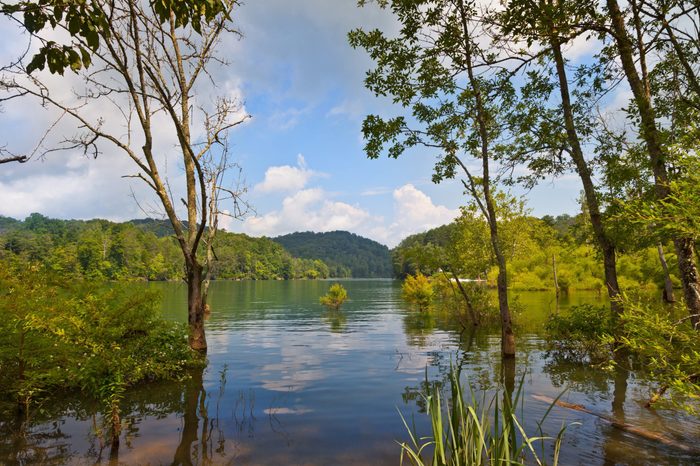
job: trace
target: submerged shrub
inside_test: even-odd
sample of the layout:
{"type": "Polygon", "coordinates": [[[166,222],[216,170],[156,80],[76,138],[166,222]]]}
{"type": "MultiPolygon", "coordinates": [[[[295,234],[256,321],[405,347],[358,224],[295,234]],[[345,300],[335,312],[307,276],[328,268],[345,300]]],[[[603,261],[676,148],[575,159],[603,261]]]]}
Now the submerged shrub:
{"type": "Polygon", "coordinates": [[[87,396],[114,404],[124,390],[141,382],[182,377],[187,367],[197,364],[198,358],[187,346],[187,331],[184,325],[166,321],[160,315],[158,306],[159,298],[155,293],[125,285],[69,281],[40,266],[32,265],[5,264],[0,271],[0,308],[4,313],[0,323],[0,385],[6,398],[14,399],[26,409],[32,401],[62,390],[80,390],[87,396]]]}
{"type": "Polygon", "coordinates": [[[347,290],[339,283],[334,283],[329,289],[328,293],[320,298],[320,303],[330,309],[335,310],[339,310],[341,306],[348,298],[347,294],[347,290]]]}
{"type": "Polygon", "coordinates": [[[428,308],[432,302],[434,294],[433,286],[428,278],[419,272],[415,276],[409,275],[406,278],[402,286],[402,297],[408,302],[418,307],[422,311],[428,308]]]}
{"type": "Polygon", "coordinates": [[[589,304],[582,305],[573,306],[566,311],[552,315],[546,325],[548,349],[555,356],[579,362],[588,361],[599,361],[609,358],[611,346],[602,344],[603,337],[613,333],[613,321],[609,306],[597,306],[589,304]]]}
{"type": "MultiPolygon", "coordinates": [[[[628,300],[624,303],[625,309],[621,317],[621,331],[617,338],[620,348],[634,355],[639,361],[641,366],[655,385],[655,389],[648,402],[648,406],[659,403],[682,409],[692,414],[700,414],[700,339],[697,330],[692,327],[684,307],[678,306],[677,313],[665,306],[644,299],[628,300]],[[684,315],[680,318],[675,316],[684,315]]],[[[604,342],[612,344],[613,336],[604,337],[604,342]]]]}

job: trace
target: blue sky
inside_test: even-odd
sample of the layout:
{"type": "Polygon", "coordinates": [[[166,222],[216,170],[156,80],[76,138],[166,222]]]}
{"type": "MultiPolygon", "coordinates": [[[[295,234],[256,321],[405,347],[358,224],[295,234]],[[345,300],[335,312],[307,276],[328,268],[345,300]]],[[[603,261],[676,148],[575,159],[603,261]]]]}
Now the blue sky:
{"type": "MultiPolygon", "coordinates": [[[[244,38],[226,41],[220,50],[231,64],[216,75],[218,87],[230,89],[241,99],[252,118],[231,135],[233,157],[241,164],[249,192],[249,200],[258,214],[240,222],[227,223],[227,229],[257,235],[273,236],[293,231],[346,229],[393,246],[406,236],[450,221],[465,202],[460,183],[451,180],[436,186],[430,182],[435,153],[427,149],[413,150],[398,160],[368,160],[364,155],[360,125],[366,113],[393,113],[399,111],[386,101],[374,98],[363,86],[363,76],[372,63],[363,51],[349,48],[346,33],[354,27],[394,29],[393,19],[373,6],[357,9],[355,0],[259,0],[241,5],[235,20],[244,38]]],[[[135,171],[123,155],[106,151],[96,160],[69,153],[56,153],[23,165],[0,166],[0,215],[22,218],[34,211],[58,218],[104,218],[119,220],[145,216],[139,205],[149,213],[149,195],[137,181],[120,177],[135,171]]],[[[29,151],[36,143],[41,127],[51,120],[47,112],[10,104],[3,110],[0,140],[9,141],[14,151],[29,151]]],[[[528,194],[528,205],[535,215],[576,213],[580,184],[574,175],[542,184],[528,194]]],[[[8,41],[1,48],[3,61],[15,51],[8,41]]],[[[0,22],[10,35],[14,26],[0,22]]]]}

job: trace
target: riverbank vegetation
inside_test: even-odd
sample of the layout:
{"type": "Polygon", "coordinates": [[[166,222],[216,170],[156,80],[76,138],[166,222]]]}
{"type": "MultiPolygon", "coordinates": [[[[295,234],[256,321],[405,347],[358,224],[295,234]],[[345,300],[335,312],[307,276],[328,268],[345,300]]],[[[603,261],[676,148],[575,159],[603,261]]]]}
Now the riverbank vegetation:
{"type": "MultiPolygon", "coordinates": [[[[105,220],[65,220],[51,219],[36,213],[22,221],[0,216],[0,259],[13,257],[43,264],[49,269],[66,277],[75,277],[93,280],[182,280],[185,272],[180,251],[168,222],[149,219],[118,223],[105,220]]],[[[330,275],[328,266],[322,260],[302,259],[293,256],[277,243],[267,238],[254,238],[246,235],[219,231],[214,239],[213,248],[216,258],[211,265],[212,279],[277,279],[326,278],[330,275]]]]}
{"type": "MultiPolygon", "coordinates": [[[[402,464],[405,457],[413,466],[431,465],[435,466],[492,465],[558,464],[562,439],[566,428],[565,424],[555,437],[548,437],[540,431],[535,435],[527,434],[517,415],[517,406],[520,401],[522,384],[515,394],[512,385],[509,390],[498,391],[489,399],[485,394],[480,399],[473,389],[468,392],[463,388],[460,368],[451,366],[447,377],[449,381],[449,394],[443,393],[440,386],[426,381],[427,393],[422,394],[432,429],[431,436],[422,437],[404,422],[411,441],[402,443],[402,464]],[[553,443],[553,454],[546,454],[545,442],[553,443]]],[[[537,424],[543,424],[549,410],[537,424]]]]}
{"type": "MultiPolygon", "coordinates": [[[[583,213],[575,216],[566,215],[538,218],[525,214],[503,220],[503,235],[509,272],[508,287],[516,291],[552,291],[561,293],[590,290],[605,294],[604,273],[600,257],[590,237],[590,226],[583,213]]],[[[488,245],[479,232],[487,227],[483,220],[464,216],[454,222],[404,239],[391,253],[396,276],[404,277],[418,273],[429,275],[444,271],[453,279],[452,270],[461,278],[481,280],[489,287],[496,286],[497,266],[490,259],[488,245]]],[[[618,254],[618,279],[623,290],[644,290],[661,295],[664,290],[666,275],[659,261],[658,246],[649,245],[618,254]]],[[[677,259],[671,247],[666,247],[665,259],[669,268],[668,276],[674,288],[680,286],[677,270],[677,259]]]]}
{"type": "Polygon", "coordinates": [[[178,380],[186,376],[187,369],[201,365],[204,360],[188,347],[186,325],[163,320],[160,311],[158,294],[129,286],[70,279],[42,265],[17,260],[4,263],[0,271],[0,308],[4,310],[0,323],[0,412],[6,413],[14,411],[25,417],[40,409],[44,402],[63,393],[76,392],[103,405],[109,438],[118,442],[120,427],[120,402],[126,390],[142,383],[163,380],[178,380]]]}

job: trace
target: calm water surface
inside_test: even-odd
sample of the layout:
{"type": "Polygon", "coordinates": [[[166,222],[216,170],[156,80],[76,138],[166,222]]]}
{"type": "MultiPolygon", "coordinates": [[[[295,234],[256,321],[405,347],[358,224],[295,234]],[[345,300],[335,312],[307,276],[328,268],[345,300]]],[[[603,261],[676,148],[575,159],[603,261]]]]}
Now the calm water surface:
{"type": "MultiPolygon", "coordinates": [[[[606,373],[570,363],[558,363],[545,356],[541,336],[544,321],[554,307],[550,293],[520,293],[518,357],[513,367],[501,367],[498,331],[465,332],[438,314],[421,314],[406,307],[400,299],[400,283],[389,280],[343,280],[351,299],[340,312],[328,312],[317,303],[331,283],[324,281],[250,282],[218,282],[211,285],[212,314],[208,322],[209,365],[185,383],[151,385],[129,394],[124,404],[125,427],[119,451],[113,453],[93,435],[101,422],[95,406],[70,397],[45,407],[24,425],[8,423],[0,441],[0,463],[91,464],[110,461],[114,464],[398,465],[401,450],[395,442],[409,440],[398,412],[415,421],[419,433],[429,433],[420,393],[427,377],[432,382],[444,381],[451,362],[462,366],[464,376],[477,390],[493,390],[507,380],[523,381],[525,394],[521,414],[531,432],[549,406],[532,395],[555,397],[568,387],[563,399],[655,432],[663,432],[675,441],[693,445],[700,439],[700,421],[664,410],[650,411],[641,406],[650,389],[632,373],[606,373]]],[[[563,445],[562,464],[604,465],[623,464],[700,464],[700,458],[619,430],[598,417],[555,407],[543,428],[552,435],[564,424],[570,424],[563,445]]],[[[186,288],[182,284],[150,284],[164,292],[163,311],[168,318],[185,321],[186,288]]],[[[574,295],[571,302],[595,302],[595,295],[574,295]]]]}

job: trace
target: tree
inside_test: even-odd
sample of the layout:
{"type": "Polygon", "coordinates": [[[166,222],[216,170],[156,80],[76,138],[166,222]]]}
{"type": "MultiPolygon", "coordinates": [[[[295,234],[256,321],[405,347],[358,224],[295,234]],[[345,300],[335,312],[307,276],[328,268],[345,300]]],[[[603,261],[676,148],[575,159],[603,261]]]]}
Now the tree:
{"type": "Polygon", "coordinates": [[[390,7],[402,25],[397,38],[388,38],[380,31],[355,30],[348,35],[352,46],[365,48],[378,66],[367,73],[365,85],[378,96],[390,96],[396,104],[411,110],[411,120],[403,116],[386,119],[373,115],[366,117],[363,126],[368,158],[377,158],[386,146],[388,155],[396,159],[408,148],[419,145],[438,149],[441,153],[436,164],[433,179],[436,183],[461,173],[465,190],[475,201],[488,224],[491,247],[499,268],[497,284],[502,333],[502,354],[507,357],[515,356],[515,341],[508,301],[506,257],[503,253],[499,233],[499,222],[493,192],[499,181],[491,169],[504,137],[503,115],[512,104],[512,88],[508,76],[490,52],[481,47],[477,38],[488,37],[487,25],[478,19],[475,2],[460,0],[395,0],[380,2],[381,7],[390,7]],[[480,167],[477,172],[466,164],[466,157],[475,157],[480,167]]]}
{"type": "MultiPolygon", "coordinates": [[[[669,2],[655,1],[639,3],[635,0],[630,2],[629,11],[623,11],[616,0],[605,0],[606,12],[611,22],[599,26],[611,40],[614,45],[609,51],[611,60],[619,60],[625,77],[634,97],[632,111],[639,129],[639,136],[646,146],[649,167],[653,174],[656,197],[662,206],[673,202],[674,193],[672,189],[673,173],[668,170],[673,161],[668,146],[669,133],[673,133],[675,128],[665,131],[660,128],[659,118],[672,116],[663,110],[682,110],[681,115],[685,114],[685,121],[672,118],[673,125],[686,132],[689,127],[695,133],[692,118],[700,107],[700,87],[698,83],[696,35],[683,26],[684,20],[694,24],[698,5],[681,0],[669,2]],[[665,80],[680,84],[668,99],[655,99],[658,95],[653,95],[652,80],[656,70],[665,80]],[[654,70],[650,70],[647,55],[655,46],[662,52],[654,70]],[[685,79],[671,79],[680,75],[685,79]]],[[[673,238],[685,300],[694,327],[700,331],[700,277],[696,265],[694,240],[686,235],[675,235],[673,238]]]]}
{"type": "Polygon", "coordinates": [[[411,275],[407,276],[402,285],[402,295],[404,299],[410,303],[417,305],[420,311],[422,311],[428,308],[432,302],[434,293],[432,285],[427,277],[419,272],[414,276],[411,275]]]}
{"type": "Polygon", "coordinates": [[[340,283],[334,283],[329,289],[328,293],[320,298],[319,301],[321,304],[335,311],[339,310],[341,306],[348,298],[347,291],[340,283]]]}
{"type": "MultiPolygon", "coordinates": [[[[110,33],[110,22],[113,18],[103,2],[67,2],[63,0],[49,0],[33,1],[22,0],[18,1],[0,1],[0,13],[13,19],[33,38],[41,44],[28,65],[28,71],[41,70],[48,66],[50,72],[62,75],[67,67],[74,71],[90,66],[93,54],[97,52],[104,37],[110,33]],[[45,39],[43,34],[48,28],[66,30],[73,40],[67,44],[60,44],[52,40],[45,39]]],[[[203,24],[214,20],[218,15],[229,11],[225,0],[159,0],[150,2],[154,16],[161,24],[173,21],[176,27],[191,26],[195,31],[200,32],[203,24]]]]}
{"type": "Polygon", "coordinates": [[[592,135],[592,106],[606,89],[601,88],[601,72],[593,66],[581,67],[575,79],[579,86],[591,86],[586,90],[571,90],[570,80],[563,51],[564,46],[588,31],[576,25],[590,22],[595,10],[588,2],[572,2],[565,0],[546,0],[535,2],[508,1],[506,9],[496,15],[503,26],[500,30],[504,41],[524,41],[530,45],[536,44],[541,48],[530,55],[536,56],[539,69],[530,70],[527,74],[528,81],[522,88],[521,108],[513,113],[512,121],[520,133],[517,138],[521,146],[516,152],[521,161],[526,161],[535,173],[542,172],[556,173],[567,168],[560,158],[563,153],[567,153],[583,185],[583,193],[596,244],[603,258],[605,282],[613,313],[618,315],[622,310],[619,298],[620,290],[617,277],[616,248],[613,238],[606,229],[600,195],[593,179],[593,170],[584,153],[583,146],[592,135]],[[559,102],[552,104],[553,94],[558,90],[559,102]],[[584,76],[592,76],[590,85],[584,76]]]}
{"type": "Polygon", "coordinates": [[[225,63],[215,55],[216,47],[225,34],[237,34],[230,26],[230,13],[237,4],[232,0],[225,0],[223,9],[201,24],[177,15],[178,3],[153,2],[149,5],[133,0],[120,0],[112,2],[93,2],[110,21],[97,31],[97,44],[92,36],[72,35],[75,46],[92,49],[90,72],[81,72],[82,90],[74,99],[63,99],[56,94],[42,73],[28,74],[34,68],[20,63],[1,81],[9,99],[34,97],[45,107],[57,109],[78,123],[80,133],[65,139],[56,149],[81,149],[87,154],[98,155],[104,144],[110,144],[132,159],[138,171],[129,177],[140,179],[150,187],[170,222],[185,262],[188,302],[189,342],[193,349],[207,351],[203,315],[204,305],[202,292],[203,266],[197,254],[209,221],[209,194],[207,190],[207,171],[215,167],[226,144],[228,130],[247,119],[239,102],[229,97],[206,98],[202,88],[214,65],[225,63]],[[163,164],[163,145],[173,144],[160,138],[166,126],[184,167],[183,197],[172,189],[163,164]]]}

